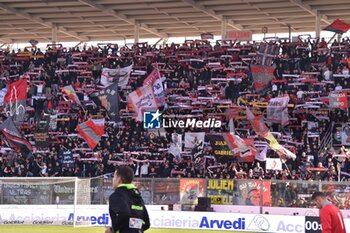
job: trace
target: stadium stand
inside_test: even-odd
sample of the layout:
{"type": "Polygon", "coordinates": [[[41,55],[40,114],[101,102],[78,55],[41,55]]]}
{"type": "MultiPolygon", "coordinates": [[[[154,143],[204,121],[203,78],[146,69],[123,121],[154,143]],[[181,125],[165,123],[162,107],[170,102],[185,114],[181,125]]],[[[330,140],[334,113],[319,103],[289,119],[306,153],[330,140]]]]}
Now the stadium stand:
{"type": "MultiPolygon", "coordinates": [[[[1,50],[1,88],[5,96],[2,101],[2,109],[15,116],[14,121],[23,137],[17,135],[21,142],[13,146],[17,151],[12,150],[6,142],[14,135],[1,134],[0,176],[17,176],[38,177],[67,176],[92,177],[112,172],[117,164],[129,164],[133,166],[138,177],[193,177],[251,179],[335,180],[340,179],[347,180],[349,176],[349,161],[346,148],[340,145],[348,145],[346,130],[342,125],[347,124],[348,114],[347,98],[341,96],[349,90],[349,39],[333,42],[328,48],[324,41],[308,39],[296,42],[275,38],[263,43],[242,43],[234,41],[219,41],[213,46],[207,41],[187,41],[182,44],[174,44],[156,47],[143,43],[121,48],[108,44],[96,47],[67,49],[58,44],[48,45],[46,52],[34,47],[19,51],[1,50]],[[207,135],[194,142],[187,139],[204,129],[185,128],[168,128],[164,130],[146,130],[128,106],[130,93],[145,84],[146,77],[157,72],[156,78],[164,77],[165,96],[160,106],[163,116],[173,115],[203,118],[214,117],[223,122],[221,128],[204,130],[207,135]],[[265,119],[279,143],[297,157],[274,160],[273,166],[283,167],[277,170],[266,169],[266,158],[280,158],[280,154],[264,141],[247,120],[244,108],[249,107],[256,116],[260,114],[272,116],[268,106],[275,97],[289,98],[287,119],[265,119]],[[225,152],[230,150],[226,144],[217,149],[217,143],[228,140],[214,136],[232,131],[229,123],[233,116],[233,131],[242,138],[251,140],[256,147],[250,150],[251,154],[241,152],[225,156],[225,152]],[[101,94],[112,78],[119,77],[119,97],[112,100],[101,94]],[[28,92],[23,102],[13,100],[9,93],[14,88],[20,89],[19,80],[26,78],[28,92]],[[272,71],[262,72],[272,81],[264,84],[254,72],[258,65],[273,67],[272,71]],[[174,150],[174,138],[178,134],[185,143],[185,148],[180,148],[181,152],[174,150]],[[110,114],[110,108],[118,108],[117,115],[110,114]],[[107,118],[100,126],[95,119],[107,118]],[[230,118],[227,109],[232,109],[230,118]],[[121,84],[121,78],[128,83],[121,84]],[[26,107],[22,113],[19,107],[26,107]],[[106,73],[106,68],[113,69],[106,73]],[[89,135],[92,129],[94,136],[89,135]],[[117,72],[114,76],[109,72],[117,72]]],[[[2,132],[9,129],[10,121],[2,124],[2,132]]],[[[2,123],[7,118],[2,114],[2,123]]]]}

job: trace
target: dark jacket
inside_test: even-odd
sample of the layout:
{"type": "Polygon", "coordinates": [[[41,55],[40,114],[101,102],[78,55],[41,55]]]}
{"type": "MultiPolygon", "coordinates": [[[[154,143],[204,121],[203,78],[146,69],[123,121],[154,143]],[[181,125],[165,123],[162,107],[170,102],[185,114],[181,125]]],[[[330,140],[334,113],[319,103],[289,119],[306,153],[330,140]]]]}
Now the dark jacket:
{"type": "Polygon", "coordinates": [[[109,209],[110,215],[112,222],[112,226],[113,232],[122,233],[141,233],[146,230],[150,227],[150,223],[148,213],[145,206],[140,193],[133,184],[121,184],[109,198],[109,209]]]}

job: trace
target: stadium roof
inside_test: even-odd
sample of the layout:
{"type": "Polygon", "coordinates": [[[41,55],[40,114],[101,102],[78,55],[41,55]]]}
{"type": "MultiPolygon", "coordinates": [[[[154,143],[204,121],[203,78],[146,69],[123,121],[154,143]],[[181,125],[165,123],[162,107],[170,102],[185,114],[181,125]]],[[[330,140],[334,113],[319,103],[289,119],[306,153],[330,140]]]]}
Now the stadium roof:
{"type": "Polygon", "coordinates": [[[288,32],[288,23],[292,28],[292,32],[315,31],[316,14],[320,17],[321,29],[337,18],[350,22],[350,0],[206,0],[0,0],[0,42],[6,43],[21,42],[26,42],[33,38],[41,42],[51,41],[56,29],[58,41],[69,41],[110,40],[130,39],[134,37],[135,28],[139,28],[139,38],[158,38],[193,36],[198,36],[202,33],[209,32],[215,35],[221,35],[222,21],[227,22],[227,30],[248,30],[254,33],[261,33],[262,27],[266,26],[269,33],[280,32],[288,32]]]}

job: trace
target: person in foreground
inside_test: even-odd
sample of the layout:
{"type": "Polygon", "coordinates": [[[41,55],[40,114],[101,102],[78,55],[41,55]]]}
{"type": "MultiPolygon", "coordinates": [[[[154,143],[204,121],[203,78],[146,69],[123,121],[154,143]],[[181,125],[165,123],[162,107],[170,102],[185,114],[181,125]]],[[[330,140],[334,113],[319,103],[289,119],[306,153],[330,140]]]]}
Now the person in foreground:
{"type": "Polygon", "coordinates": [[[112,226],[106,229],[105,233],[141,233],[145,231],[150,228],[149,216],[140,193],[137,189],[132,183],[134,177],[134,173],[131,167],[125,166],[121,166],[114,172],[113,183],[114,193],[110,195],[109,202],[109,211],[112,222],[112,226]]]}
{"type": "Polygon", "coordinates": [[[320,220],[322,227],[322,233],[346,233],[346,232],[343,215],[339,209],[329,201],[327,199],[325,194],[321,192],[315,192],[312,196],[312,200],[315,204],[320,210],[320,220]]]}

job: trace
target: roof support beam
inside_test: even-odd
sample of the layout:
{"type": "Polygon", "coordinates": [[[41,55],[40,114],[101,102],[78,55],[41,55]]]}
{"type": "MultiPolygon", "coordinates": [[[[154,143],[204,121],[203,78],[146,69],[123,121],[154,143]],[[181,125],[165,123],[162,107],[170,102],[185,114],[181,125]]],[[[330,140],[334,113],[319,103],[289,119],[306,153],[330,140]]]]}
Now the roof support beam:
{"type": "MultiPolygon", "coordinates": [[[[78,1],[93,8],[99,10],[107,15],[109,15],[135,26],[137,23],[138,22],[134,19],[132,19],[125,15],[121,13],[117,13],[115,10],[111,9],[108,8],[103,5],[102,5],[90,0],[80,0],[78,1]]],[[[140,27],[141,28],[153,34],[162,38],[164,37],[168,37],[168,35],[160,32],[158,29],[154,28],[151,27],[141,22],[140,27]]]]}
{"type": "Polygon", "coordinates": [[[0,37],[0,41],[2,41],[6,40],[13,41],[9,39],[6,39],[10,37],[10,36],[19,35],[33,35],[33,39],[34,38],[40,39],[39,38],[46,40],[49,40],[48,37],[41,35],[33,30],[26,30],[22,28],[17,28],[17,31],[9,32],[11,33],[6,33],[5,35],[1,35],[0,37]],[[22,32],[17,32],[20,31],[22,32]]]}
{"type": "MultiPolygon", "coordinates": [[[[318,16],[317,10],[311,8],[311,6],[305,3],[304,3],[300,0],[291,0],[289,1],[296,5],[300,7],[302,9],[308,12],[312,15],[316,17],[317,17],[317,14],[318,16]]],[[[331,23],[326,15],[319,15],[320,19],[324,22],[328,24],[332,24],[331,23]]]]}
{"type": "MultiPolygon", "coordinates": [[[[14,14],[18,16],[26,19],[31,21],[42,25],[46,27],[51,28],[53,27],[53,24],[54,23],[45,21],[39,17],[35,16],[33,16],[25,12],[17,10],[17,9],[6,6],[6,4],[0,3],[0,9],[2,9],[9,12],[14,14]]],[[[59,27],[58,30],[59,31],[65,34],[80,40],[89,40],[89,38],[87,37],[82,37],[78,34],[74,32],[69,32],[63,27],[59,27]]]]}
{"type": "MultiPolygon", "coordinates": [[[[198,3],[193,0],[181,0],[184,2],[192,6],[193,8],[203,12],[204,13],[210,16],[219,21],[223,21],[224,20],[224,16],[220,14],[219,14],[212,10],[198,3]]],[[[235,29],[240,31],[244,29],[244,27],[243,26],[236,23],[233,20],[229,19],[227,21],[227,25],[232,27],[235,29]]]]}
{"type": "MultiPolygon", "coordinates": [[[[179,22],[184,24],[188,26],[192,26],[188,23],[189,22],[183,21],[179,18],[175,16],[174,16],[166,11],[160,9],[156,7],[153,7],[150,3],[146,2],[142,5],[145,5],[147,7],[151,7],[158,12],[174,19],[179,22]]],[[[200,31],[200,29],[194,26],[192,27],[198,31],[200,31]]]]}
{"type": "Polygon", "coordinates": [[[295,30],[296,29],[292,27],[288,24],[283,22],[276,17],[274,17],[268,12],[263,10],[256,6],[255,6],[249,2],[246,2],[247,5],[257,10],[257,11],[262,13],[269,17],[270,17],[277,22],[280,23],[285,26],[292,29],[294,32],[295,30]]]}

